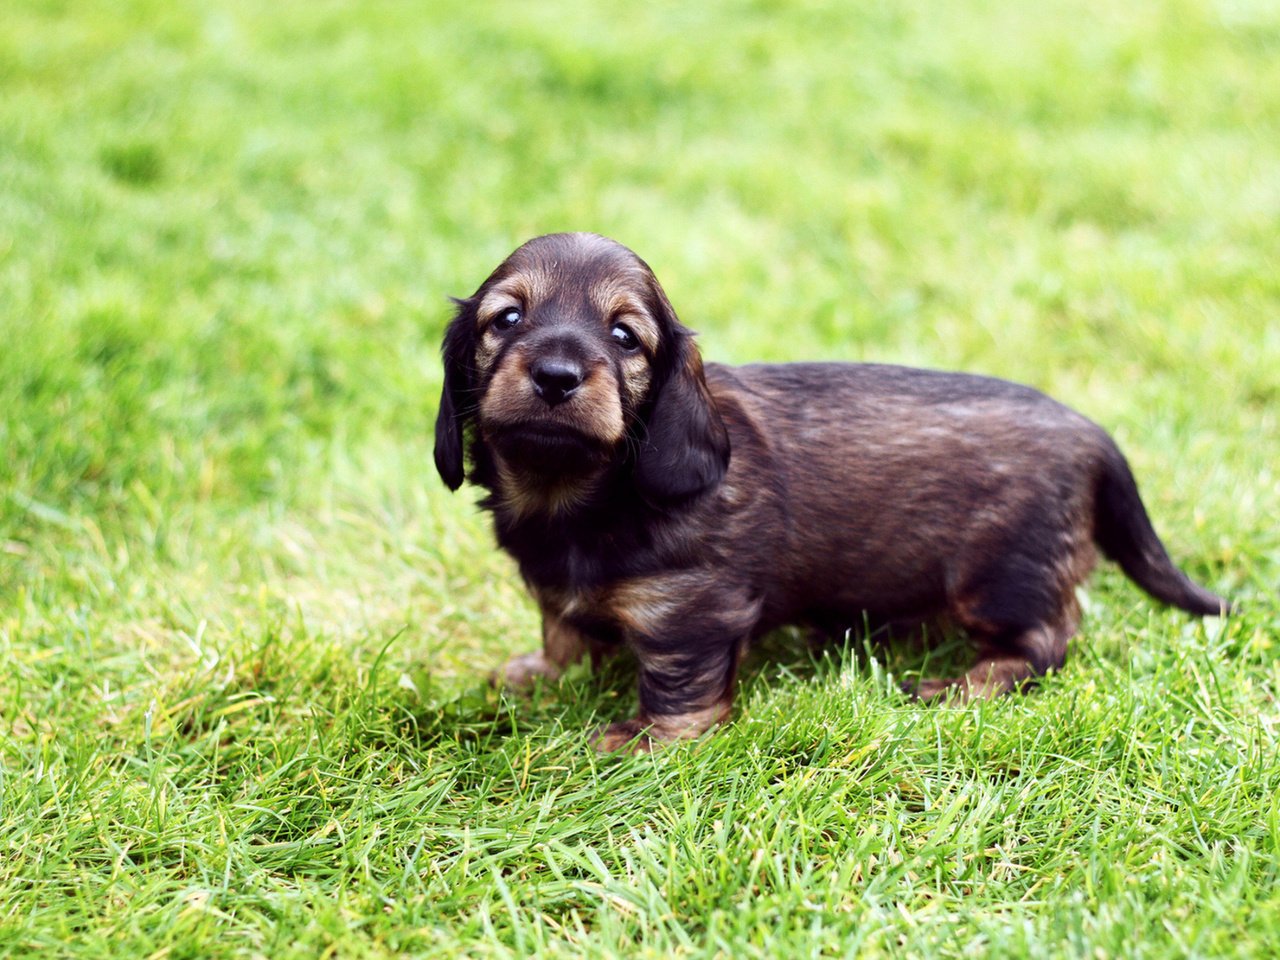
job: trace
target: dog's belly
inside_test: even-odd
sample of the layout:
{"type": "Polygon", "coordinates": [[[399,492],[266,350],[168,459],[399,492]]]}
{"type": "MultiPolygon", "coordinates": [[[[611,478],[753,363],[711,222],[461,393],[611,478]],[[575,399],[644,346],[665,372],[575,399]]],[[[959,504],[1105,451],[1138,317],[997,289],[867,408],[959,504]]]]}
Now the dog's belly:
{"type": "Polygon", "coordinates": [[[781,582],[766,584],[766,599],[761,626],[762,632],[782,625],[811,625],[827,630],[844,630],[868,622],[875,625],[890,621],[930,619],[948,608],[948,598],[941,570],[875,570],[854,565],[844,570],[827,570],[839,576],[826,578],[806,577],[802,583],[781,582]]]}

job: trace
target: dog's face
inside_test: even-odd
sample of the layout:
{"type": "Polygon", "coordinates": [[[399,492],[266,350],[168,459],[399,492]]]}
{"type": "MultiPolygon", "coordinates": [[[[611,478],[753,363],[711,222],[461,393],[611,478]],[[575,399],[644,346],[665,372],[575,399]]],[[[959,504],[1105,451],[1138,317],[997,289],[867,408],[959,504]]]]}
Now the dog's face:
{"type": "Polygon", "coordinates": [[[476,441],[492,461],[500,491],[529,505],[568,506],[612,467],[630,469],[642,493],[653,498],[688,497],[719,481],[728,463],[727,435],[707,391],[697,352],[649,267],[627,248],[593,234],[558,234],[532,239],[507,258],[470,298],[458,301],[458,311],[444,338],[445,382],[436,429],[436,464],[444,480],[455,490],[463,480],[465,428],[474,423],[476,441]]]}

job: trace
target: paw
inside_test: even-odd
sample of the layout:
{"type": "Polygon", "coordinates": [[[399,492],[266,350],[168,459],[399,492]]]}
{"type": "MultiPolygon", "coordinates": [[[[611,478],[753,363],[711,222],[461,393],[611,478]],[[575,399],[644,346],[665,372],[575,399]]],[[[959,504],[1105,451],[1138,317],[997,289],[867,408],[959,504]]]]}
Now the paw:
{"type": "Polygon", "coordinates": [[[618,752],[637,755],[651,752],[655,744],[638,719],[610,724],[599,731],[592,739],[592,745],[598,751],[604,753],[618,752]]]}
{"type": "Polygon", "coordinates": [[[490,674],[490,683],[497,687],[505,687],[517,690],[525,690],[531,687],[538,678],[550,681],[558,679],[561,673],[559,668],[547,660],[541,652],[535,652],[518,656],[509,660],[501,667],[490,674]]]}
{"type": "Polygon", "coordinates": [[[963,704],[968,698],[968,692],[962,679],[934,679],[932,680],[921,680],[915,683],[904,683],[901,688],[909,695],[921,701],[944,704],[963,704]]]}

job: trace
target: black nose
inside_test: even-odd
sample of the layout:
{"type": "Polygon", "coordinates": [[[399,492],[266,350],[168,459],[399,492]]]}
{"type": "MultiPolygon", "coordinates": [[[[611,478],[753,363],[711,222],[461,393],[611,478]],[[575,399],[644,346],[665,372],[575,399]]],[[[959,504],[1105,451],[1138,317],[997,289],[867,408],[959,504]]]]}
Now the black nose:
{"type": "Polygon", "coordinates": [[[583,369],[577,362],[562,358],[544,358],[536,361],[530,370],[536,393],[550,405],[554,406],[569,398],[583,381],[583,369]]]}

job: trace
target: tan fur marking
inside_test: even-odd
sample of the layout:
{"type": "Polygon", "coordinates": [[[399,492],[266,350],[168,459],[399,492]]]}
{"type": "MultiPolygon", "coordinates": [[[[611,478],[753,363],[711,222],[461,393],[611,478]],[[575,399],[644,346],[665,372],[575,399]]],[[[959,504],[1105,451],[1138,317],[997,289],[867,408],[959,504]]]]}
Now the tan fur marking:
{"type": "Polygon", "coordinates": [[[923,681],[917,686],[916,695],[923,700],[937,700],[960,704],[976,699],[991,699],[1014,690],[1035,675],[1028,660],[1014,655],[981,660],[961,677],[952,679],[939,679],[923,681]]]}
{"type": "Polygon", "coordinates": [[[476,348],[475,363],[476,370],[483,375],[489,371],[498,352],[498,339],[496,333],[488,329],[482,334],[476,348]]]}
{"type": "Polygon", "coordinates": [[[727,720],[732,711],[732,700],[726,696],[710,705],[675,715],[662,715],[640,719],[649,722],[651,736],[664,741],[695,738],[714,726],[727,720]]]}
{"type": "Polygon", "coordinates": [[[558,679],[565,668],[579,661],[587,654],[590,644],[588,639],[576,629],[553,614],[547,612],[544,607],[542,627],[543,647],[541,651],[520,655],[509,660],[492,678],[495,683],[518,688],[530,686],[538,676],[550,680],[558,679]]]}
{"type": "Polygon", "coordinates": [[[633,407],[638,406],[647,394],[652,381],[652,373],[646,358],[639,354],[635,354],[623,361],[622,365],[623,381],[622,385],[629,405],[633,407]]]}
{"type": "Polygon", "coordinates": [[[502,366],[498,369],[480,402],[479,411],[482,428],[486,423],[513,423],[531,419],[530,414],[542,404],[534,392],[526,364],[521,351],[513,350],[508,353],[502,366]]]}
{"type": "Polygon", "coordinates": [[[705,707],[696,708],[680,714],[652,716],[642,715],[634,719],[608,725],[592,740],[597,751],[606,752],[623,751],[634,754],[650,753],[654,748],[685,740],[695,739],[713,727],[729,719],[732,709],[732,698],[727,696],[705,707]]]}
{"type": "Polygon", "coordinates": [[[587,501],[596,491],[599,481],[598,475],[549,486],[531,486],[524,477],[495,455],[495,462],[498,474],[498,492],[504,508],[517,518],[543,514],[556,515],[567,512],[587,501]]]}
{"type": "Polygon", "coordinates": [[[700,572],[679,572],[635,579],[620,584],[612,590],[606,602],[607,607],[615,618],[627,629],[643,635],[656,635],[662,631],[667,620],[687,606],[691,597],[701,592],[707,586],[707,574],[700,572]]]}
{"type": "Polygon", "coordinates": [[[565,621],[544,612],[542,627],[544,654],[548,660],[560,667],[565,667],[579,661],[585,656],[588,646],[587,641],[583,634],[565,621]]]}
{"type": "Polygon", "coordinates": [[[555,681],[560,675],[560,669],[550,662],[540,650],[516,656],[508,660],[490,675],[490,685],[521,690],[532,686],[538,678],[542,678],[555,681]]]}
{"type": "Polygon", "coordinates": [[[584,424],[589,422],[593,428],[589,432],[611,443],[616,443],[622,438],[625,428],[623,410],[616,383],[608,370],[603,367],[595,367],[588,374],[577,394],[569,403],[576,420],[584,424]]]}

